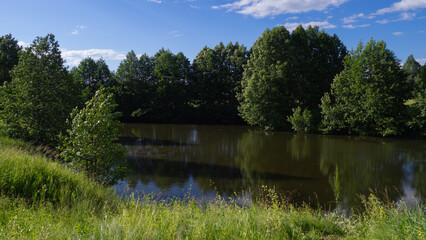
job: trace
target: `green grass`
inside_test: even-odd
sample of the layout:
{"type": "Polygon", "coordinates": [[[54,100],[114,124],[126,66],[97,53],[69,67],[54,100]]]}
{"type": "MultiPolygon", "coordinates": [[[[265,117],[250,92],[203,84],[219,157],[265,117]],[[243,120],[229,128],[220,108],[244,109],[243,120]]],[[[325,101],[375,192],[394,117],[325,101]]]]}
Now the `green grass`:
{"type": "Polygon", "coordinates": [[[162,201],[154,200],[148,196],[142,199],[120,200],[113,191],[91,181],[82,174],[73,172],[63,165],[51,161],[39,154],[27,143],[0,137],[0,239],[346,239],[425,239],[426,231],[425,207],[422,203],[411,207],[402,202],[397,204],[384,204],[373,195],[363,200],[366,211],[346,217],[338,213],[312,209],[306,206],[300,207],[278,204],[274,191],[268,191],[267,201],[259,201],[248,207],[243,207],[228,201],[220,200],[201,205],[189,198],[183,201],[178,200],[162,201]]]}

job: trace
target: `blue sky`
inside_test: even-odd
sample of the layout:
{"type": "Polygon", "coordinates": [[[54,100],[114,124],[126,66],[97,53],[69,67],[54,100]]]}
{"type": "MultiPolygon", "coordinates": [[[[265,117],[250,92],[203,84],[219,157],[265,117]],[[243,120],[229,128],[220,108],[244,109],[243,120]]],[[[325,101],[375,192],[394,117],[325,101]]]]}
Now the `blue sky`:
{"type": "Polygon", "coordinates": [[[48,33],[53,33],[60,44],[63,56],[69,66],[75,66],[82,59],[86,57],[98,58],[102,56],[114,71],[127,52],[133,50],[138,54],[146,53],[152,55],[163,47],[176,53],[181,51],[192,61],[200,50],[205,46],[213,47],[220,42],[238,42],[250,47],[263,32],[267,28],[283,25],[292,30],[298,25],[318,25],[330,34],[336,34],[349,49],[356,47],[360,40],[367,41],[372,37],[376,40],[384,40],[400,60],[404,61],[411,53],[423,65],[426,61],[426,0],[212,0],[72,0],[31,0],[9,1],[2,0],[0,11],[0,36],[10,33],[23,45],[31,43],[36,36],[44,36],[48,33]]]}

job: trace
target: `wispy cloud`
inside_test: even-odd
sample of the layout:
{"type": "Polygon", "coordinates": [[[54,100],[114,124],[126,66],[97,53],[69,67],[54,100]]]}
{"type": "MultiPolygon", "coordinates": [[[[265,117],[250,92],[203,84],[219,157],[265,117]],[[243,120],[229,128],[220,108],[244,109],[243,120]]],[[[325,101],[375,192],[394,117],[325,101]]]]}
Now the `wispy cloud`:
{"type": "Polygon", "coordinates": [[[345,28],[352,29],[358,28],[362,28],[370,26],[370,24],[364,24],[356,25],[349,24],[345,25],[341,25],[345,28]]]}
{"type": "Polygon", "coordinates": [[[392,34],[396,36],[399,36],[403,34],[403,32],[393,32],[392,34]]]}
{"type": "Polygon", "coordinates": [[[317,26],[321,28],[327,29],[336,28],[336,26],[335,25],[330,23],[327,21],[313,21],[311,22],[305,22],[307,23],[300,22],[296,22],[281,24],[284,26],[290,31],[292,31],[298,27],[300,25],[302,25],[303,28],[307,28],[309,26],[317,26]]]}
{"type": "Polygon", "coordinates": [[[416,61],[422,65],[425,65],[426,63],[426,58],[419,58],[414,60],[416,60],[416,61]]]}
{"type": "Polygon", "coordinates": [[[71,32],[71,34],[76,35],[80,33],[80,30],[87,28],[87,26],[83,25],[76,25],[76,26],[75,30],[71,32]]]}
{"type": "Polygon", "coordinates": [[[381,9],[380,9],[375,13],[378,14],[383,14],[388,13],[405,11],[416,10],[422,8],[426,8],[426,0],[401,0],[401,1],[394,3],[389,7],[381,9]]]}
{"type": "Polygon", "coordinates": [[[286,21],[295,20],[299,19],[298,18],[297,16],[294,16],[286,18],[286,21]]]}
{"type": "Polygon", "coordinates": [[[183,35],[180,31],[176,30],[172,31],[171,30],[170,35],[172,35],[174,37],[182,37],[183,35]]]}
{"type": "Polygon", "coordinates": [[[161,1],[163,0],[146,0],[149,2],[158,3],[158,4],[163,2],[161,1]]]}
{"type": "Polygon", "coordinates": [[[416,17],[416,13],[404,12],[400,14],[398,18],[394,19],[384,19],[376,21],[377,23],[384,24],[391,23],[391,22],[408,21],[412,20],[416,17]]]}
{"type": "Polygon", "coordinates": [[[372,19],[376,16],[370,15],[366,15],[363,13],[358,13],[360,14],[355,14],[349,17],[347,17],[343,18],[343,23],[346,24],[358,22],[358,19],[372,19]]]}
{"type": "Polygon", "coordinates": [[[110,49],[97,49],[77,50],[73,50],[61,49],[62,55],[62,57],[66,60],[66,64],[72,67],[72,66],[76,66],[85,58],[86,58],[90,57],[94,59],[98,59],[102,58],[106,60],[121,60],[125,58],[126,54],[122,52],[118,52],[114,50],[110,49]]]}
{"type": "Polygon", "coordinates": [[[211,7],[214,9],[218,9],[223,8],[229,11],[235,11],[240,14],[252,16],[256,18],[263,18],[265,17],[288,13],[297,13],[313,11],[322,11],[334,6],[336,7],[349,0],[318,0],[314,1],[310,0],[241,0],[235,1],[235,0],[231,3],[211,7]]]}
{"type": "Polygon", "coordinates": [[[398,18],[387,18],[374,21],[380,24],[385,24],[395,22],[404,21],[408,21],[412,20],[416,18],[416,13],[410,11],[426,8],[426,0],[401,0],[398,2],[394,3],[389,7],[380,9],[373,13],[367,15],[363,13],[355,14],[351,16],[343,18],[344,27],[348,28],[357,27],[355,26],[362,27],[367,24],[359,25],[352,25],[351,23],[357,22],[361,19],[373,19],[381,15],[398,12],[403,12],[398,15],[398,18]]]}
{"type": "Polygon", "coordinates": [[[189,5],[191,8],[195,9],[199,9],[202,7],[195,5],[191,5],[193,4],[189,5]]]}

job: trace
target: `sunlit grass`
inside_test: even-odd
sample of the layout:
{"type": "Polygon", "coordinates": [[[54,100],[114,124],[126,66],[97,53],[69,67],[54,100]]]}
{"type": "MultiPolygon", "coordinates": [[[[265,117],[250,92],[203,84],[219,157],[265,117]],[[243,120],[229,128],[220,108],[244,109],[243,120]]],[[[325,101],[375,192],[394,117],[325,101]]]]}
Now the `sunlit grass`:
{"type": "Polygon", "coordinates": [[[52,162],[40,154],[27,152],[32,147],[25,143],[2,137],[0,143],[0,239],[345,239],[425,239],[426,231],[425,206],[421,204],[410,206],[403,202],[396,204],[382,202],[373,195],[363,200],[366,211],[359,214],[352,214],[348,217],[338,212],[328,212],[321,210],[315,210],[307,206],[297,207],[280,203],[273,190],[266,191],[265,201],[261,199],[247,206],[220,199],[201,204],[191,199],[159,201],[147,196],[141,199],[120,200],[111,190],[92,182],[82,174],[73,172],[61,164],[52,162]]]}

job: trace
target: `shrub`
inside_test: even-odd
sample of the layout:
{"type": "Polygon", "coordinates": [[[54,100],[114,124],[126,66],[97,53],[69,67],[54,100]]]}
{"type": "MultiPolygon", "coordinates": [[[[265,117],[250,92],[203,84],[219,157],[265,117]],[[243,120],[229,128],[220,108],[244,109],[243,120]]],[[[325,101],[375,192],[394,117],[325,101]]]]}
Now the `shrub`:
{"type": "Polygon", "coordinates": [[[296,108],[293,108],[293,115],[288,117],[287,116],[287,121],[291,123],[292,127],[293,130],[298,133],[308,133],[312,131],[313,129],[312,122],[313,118],[311,113],[308,109],[304,109],[302,113],[302,109],[300,106],[296,108]]]}
{"type": "Polygon", "coordinates": [[[122,145],[117,142],[118,138],[118,131],[121,124],[117,119],[121,113],[114,112],[116,106],[112,94],[109,94],[102,89],[96,92],[94,97],[86,103],[86,107],[79,111],[74,110],[72,114],[72,126],[67,135],[62,137],[61,156],[75,168],[84,170],[87,175],[104,184],[108,185],[116,183],[120,178],[124,177],[126,173],[124,149],[122,145]]]}

